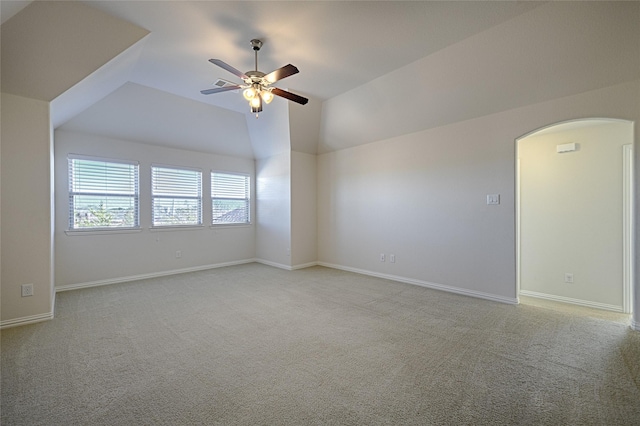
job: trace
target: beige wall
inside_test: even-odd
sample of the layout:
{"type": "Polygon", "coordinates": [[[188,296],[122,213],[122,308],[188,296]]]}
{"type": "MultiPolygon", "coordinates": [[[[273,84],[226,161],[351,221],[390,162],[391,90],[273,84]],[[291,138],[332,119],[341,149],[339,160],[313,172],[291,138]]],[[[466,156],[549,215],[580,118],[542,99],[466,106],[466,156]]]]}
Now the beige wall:
{"type": "Polygon", "coordinates": [[[509,301],[516,301],[515,210],[515,140],[529,132],[554,123],[584,117],[605,117],[638,121],[640,117],[640,81],[627,83],[516,109],[433,129],[320,155],[318,163],[318,258],[321,263],[373,274],[390,276],[419,284],[441,286],[454,291],[471,292],[475,295],[509,301]],[[501,194],[501,204],[493,207],[486,204],[486,194],[501,194]],[[379,262],[379,253],[396,254],[396,263],[379,262]]]}
{"type": "Polygon", "coordinates": [[[573,124],[558,125],[555,132],[532,135],[519,141],[518,150],[520,165],[520,287],[524,294],[534,293],[615,310],[623,311],[623,145],[633,143],[633,127],[631,122],[617,122],[606,124],[594,120],[588,127],[565,128],[573,124]],[[555,146],[575,142],[579,148],[574,152],[557,153],[555,146]],[[574,283],[565,283],[565,273],[573,273],[574,283]]]}
{"type": "Polygon", "coordinates": [[[211,170],[247,173],[254,177],[254,161],[250,159],[222,156],[184,150],[179,150],[73,132],[55,131],[56,192],[56,227],[55,238],[56,260],[56,287],[116,281],[138,276],[155,275],[176,271],[197,269],[252,260],[255,256],[255,206],[252,211],[254,222],[249,226],[211,227],[210,174],[211,170]],[[75,154],[136,161],[140,161],[140,231],[131,233],[68,233],[68,190],[67,159],[69,154],[75,154]],[[152,164],[199,168],[203,174],[203,227],[186,229],[151,230],[150,168],[152,164]],[[176,250],[181,252],[181,258],[176,258],[176,250]]]}
{"type": "Polygon", "coordinates": [[[287,152],[263,159],[256,160],[256,208],[257,212],[256,239],[256,257],[267,264],[288,269],[292,266],[291,255],[291,152],[287,152]]]}
{"type": "Polygon", "coordinates": [[[317,262],[317,257],[317,178],[316,156],[309,154],[292,151],[291,156],[291,233],[292,241],[291,256],[292,268],[317,262]]]}
{"type": "Polygon", "coordinates": [[[53,314],[52,249],[52,237],[51,172],[50,153],[52,145],[49,115],[49,103],[13,95],[2,93],[1,98],[2,121],[1,132],[1,216],[1,292],[2,296],[1,317],[3,326],[40,319],[50,318],[53,314]],[[30,297],[21,297],[22,284],[33,284],[35,294],[30,297]]]}
{"type": "Polygon", "coordinates": [[[256,258],[261,262],[286,269],[294,269],[314,264],[317,260],[316,166],[316,155],[291,151],[282,154],[256,161],[257,200],[256,243],[256,258]]]}

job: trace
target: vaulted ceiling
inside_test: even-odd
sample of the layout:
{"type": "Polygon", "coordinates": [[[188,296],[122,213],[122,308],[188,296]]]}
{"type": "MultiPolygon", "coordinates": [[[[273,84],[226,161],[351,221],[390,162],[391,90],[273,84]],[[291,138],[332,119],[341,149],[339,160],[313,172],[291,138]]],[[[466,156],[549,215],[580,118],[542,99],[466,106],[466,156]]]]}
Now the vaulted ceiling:
{"type": "Polygon", "coordinates": [[[562,2],[302,1],[298,2],[140,1],[18,2],[0,2],[2,18],[2,91],[52,101],[53,124],[61,129],[95,133],[117,138],[243,157],[264,157],[285,148],[311,153],[328,152],[640,78],[640,5],[633,2],[562,2]],[[265,44],[259,55],[259,70],[267,72],[292,62],[301,72],[275,84],[310,98],[310,103],[303,107],[278,98],[256,120],[237,91],[207,96],[199,94],[219,78],[237,82],[238,78],[207,62],[216,57],[243,71],[254,69],[250,39],[261,38],[265,44]]]}

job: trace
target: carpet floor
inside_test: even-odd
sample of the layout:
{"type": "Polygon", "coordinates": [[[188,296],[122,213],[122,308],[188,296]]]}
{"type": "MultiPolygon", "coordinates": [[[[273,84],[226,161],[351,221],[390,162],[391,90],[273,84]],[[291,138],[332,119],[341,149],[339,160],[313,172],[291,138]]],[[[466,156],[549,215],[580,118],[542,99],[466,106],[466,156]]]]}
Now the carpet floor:
{"type": "Polygon", "coordinates": [[[248,264],[167,277],[57,293],[55,320],[1,330],[1,425],[526,425],[640,425],[640,334],[622,323],[569,312],[562,312],[529,305],[506,305],[322,267],[286,271],[259,264],[248,264]]]}

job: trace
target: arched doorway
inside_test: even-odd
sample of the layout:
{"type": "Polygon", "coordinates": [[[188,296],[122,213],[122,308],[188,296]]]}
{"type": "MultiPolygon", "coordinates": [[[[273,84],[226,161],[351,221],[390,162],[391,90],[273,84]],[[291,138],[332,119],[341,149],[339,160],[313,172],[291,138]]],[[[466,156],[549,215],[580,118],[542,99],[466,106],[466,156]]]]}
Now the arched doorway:
{"type": "Polygon", "coordinates": [[[632,169],[633,123],[625,120],[605,119],[584,119],[559,123],[531,132],[516,140],[517,166],[516,202],[517,276],[518,294],[631,314],[632,299],[632,169]]]}

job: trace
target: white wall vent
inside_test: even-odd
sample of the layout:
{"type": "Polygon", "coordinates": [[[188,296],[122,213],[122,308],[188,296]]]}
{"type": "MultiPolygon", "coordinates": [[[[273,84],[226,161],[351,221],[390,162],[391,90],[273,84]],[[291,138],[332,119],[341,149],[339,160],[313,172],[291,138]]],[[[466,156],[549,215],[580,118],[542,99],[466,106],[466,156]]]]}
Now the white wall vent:
{"type": "Polygon", "coordinates": [[[215,81],[213,85],[217,87],[225,87],[238,85],[235,83],[233,83],[229,81],[221,79],[219,79],[215,81]]]}
{"type": "Polygon", "coordinates": [[[569,143],[567,144],[557,145],[557,153],[562,153],[576,151],[578,146],[576,143],[569,143]]]}

